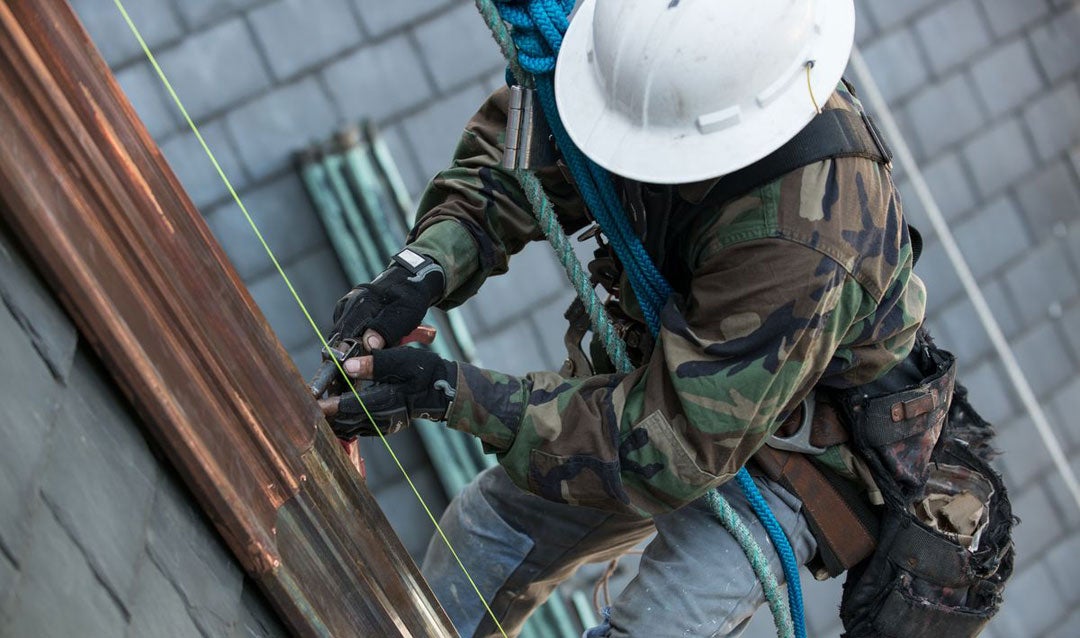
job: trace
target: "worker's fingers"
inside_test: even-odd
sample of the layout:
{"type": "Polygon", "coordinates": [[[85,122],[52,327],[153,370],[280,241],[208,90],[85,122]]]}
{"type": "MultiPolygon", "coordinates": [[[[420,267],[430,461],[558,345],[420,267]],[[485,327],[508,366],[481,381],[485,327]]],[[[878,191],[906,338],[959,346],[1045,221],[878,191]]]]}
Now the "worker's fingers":
{"type": "Polygon", "coordinates": [[[373,379],[373,357],[369,356],[363,356],[345,360],[343,366],[346,373],[351,377],[357,379],[373,379]]]}
{"type": "Polygon", "coordinates": [[[333,396],[318,400],[318,404],[324,416],[328,418],[334,416],[338,413],[339,409],[340,396],[333,396]]]}
{"type": "Polygon", "coordinates": [[[367,329],[363,334],[362,341],[369,351],[379,350],[385,347],[385,339],[378,333],[372,329],[367,329]]]}

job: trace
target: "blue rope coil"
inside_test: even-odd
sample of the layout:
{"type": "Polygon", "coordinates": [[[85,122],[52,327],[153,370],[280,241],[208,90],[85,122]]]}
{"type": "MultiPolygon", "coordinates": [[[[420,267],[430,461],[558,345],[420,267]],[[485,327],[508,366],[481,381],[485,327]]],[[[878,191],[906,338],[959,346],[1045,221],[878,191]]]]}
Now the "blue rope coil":
{"type": "MultiPolygon", "coordinates": [[[[610,242],[624,268],[650,331],[657,337],[660,331],[660,314],[673,291],[650,257],[634,231],[618,197],[611,175],[581,152],[563,126],[555,98],[553,74],[564,34],[569,25],[568,16],[574,5],[574,0],[477,0],[477,4],[509,61],[508,78],[523,80],[518,70],[531,75],[544,113],[556,143],[572,174],[586,204],[610,242]],[[510,25],[512,31],[506,32],[500,21],[510,25]]],[[[719,520],[738,540],[761,582],[780,636],[806,637],[806,630],[798,563],[788,539],[748,472],[743,467],[734,478],[767,533],[781,561],[788,586],[789,617],[779,598],[778,587],[762,551],[732,508],[716,491],[710,491],[707,500],[719,520]]],[[[623,349],[612,358],[622,368],[630,365],[623,349]]],[[[603,311],[587,300],[590,315],[603,311]]],[[[540,192],[539,201],[546,199],[540,192]]],[[[564,263],[569,273],[573,269],[564,263]]],[[[618,347],[622,341],[612,341],[618,347]]],[[[537,193],[530,193],[531,201],[537,193]]]]}

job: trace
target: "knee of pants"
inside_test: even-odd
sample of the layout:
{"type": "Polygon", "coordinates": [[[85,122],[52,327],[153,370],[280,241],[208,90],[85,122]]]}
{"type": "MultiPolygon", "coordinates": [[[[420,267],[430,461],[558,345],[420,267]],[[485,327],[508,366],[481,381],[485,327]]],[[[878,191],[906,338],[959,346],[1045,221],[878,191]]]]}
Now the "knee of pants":
{"type": "Polygon", "coordinates": [[[507,583],[508,579],[522,563],[533,547],[533,540],[506,523],[484,496],[478,480],[467,486],[444,513],[440,525],[471,578],[472,583],[439,534],[433,537],[428,547],[421,570],[461,636],[472,636],[487,613],[483,600],[490,603],[507,583]]]}

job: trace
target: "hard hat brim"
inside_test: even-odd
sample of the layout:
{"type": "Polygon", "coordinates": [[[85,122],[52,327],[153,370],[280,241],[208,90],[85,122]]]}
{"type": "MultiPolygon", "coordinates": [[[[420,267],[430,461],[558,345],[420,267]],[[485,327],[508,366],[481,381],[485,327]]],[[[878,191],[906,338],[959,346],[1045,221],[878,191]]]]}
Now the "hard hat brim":
{"type": "Polygon", "coordinates": [[[784,77],[763,107],[759,96],[749,96],[749,103],[741,108],[738,123],[705,134],[696,126],[647,126],[612,107],[593,63],[591,31],[596,0],[585,0],[579,7],[562,44],[555,73],[555,93],[562,121],[571,138],[588,157],[612,173],[643,182],[662,184],[689,183],[728,174],[755,162],[778,148],[797,134],[815,115],[811,93],[819,105],[823,105],[840,81],[853,45],[855,20],[853,2],[819,2],[815,25],[819,34],[805,59],[793,60],[789,75],[784,77]],[[805,66],[807,60],[814,60],[808,87],[805,66]]]}

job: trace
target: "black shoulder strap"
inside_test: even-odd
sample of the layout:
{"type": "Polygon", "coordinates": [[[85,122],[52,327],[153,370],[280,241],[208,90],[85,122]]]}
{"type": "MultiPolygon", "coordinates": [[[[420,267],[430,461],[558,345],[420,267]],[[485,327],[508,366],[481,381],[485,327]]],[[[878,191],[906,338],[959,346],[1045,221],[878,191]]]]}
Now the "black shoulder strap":
{"type": "Polygon", "coordinates": [[[891,163],[892,153],[870,117],[863,113],[846,110],[835,109],[826,111],[818,115],[792,139],[780,148],[756,163],[721,178],[702,202],[717,205],[800,168],[820,161],[842,157],[862,157],[886,165],[891,163]]]}

